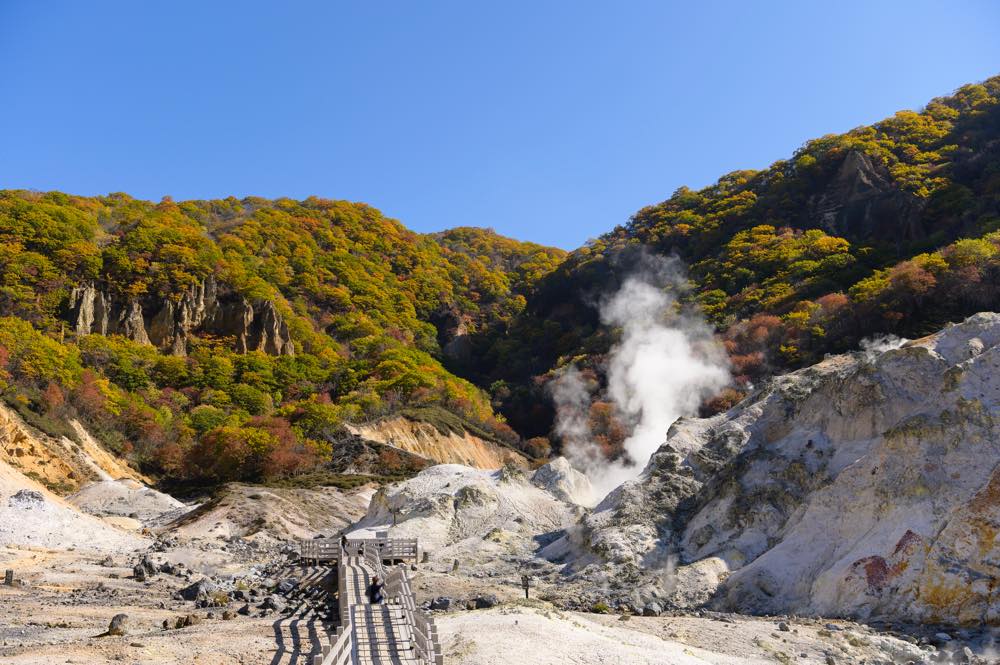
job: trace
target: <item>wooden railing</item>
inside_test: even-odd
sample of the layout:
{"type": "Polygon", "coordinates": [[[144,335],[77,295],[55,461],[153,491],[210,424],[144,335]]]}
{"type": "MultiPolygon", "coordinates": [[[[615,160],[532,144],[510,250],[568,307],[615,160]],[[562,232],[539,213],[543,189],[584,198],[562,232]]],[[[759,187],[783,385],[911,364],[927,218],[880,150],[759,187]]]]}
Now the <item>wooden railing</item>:
{"type": "Polygon", "coordinates": [[[382,559],[382,551],[384,543],[377,543],[374,541],[366,541],[362,549],[363,557],[366,563],[383,582],[386,580],[386,576],[382,559]]]}
{"type": "Polygon", "coordinates": [[[400,605],[412,630],[416,655],[430,665],[443,665],[443,655],[440,645],[436,627],[432,618],[423,611],[416,607],[416,596],[412,589],[407,570],[405,565],[398,565],[391,568],[386,578],[386,596],[392,602],[400,605]]]}
{"type": "MultiPolygon", "coordinates": [[[[400,539],[383,537],[381,538],[347,539],[346,550],[347,556],[360,556],[364,555],[366,547],[376,547],[382,559],[390,561],[408,561],[416,563],[419,558],[418,538],[400,539]]],[[[322,539],[299,540],[300,558],[316,562],[337,560],[340,555],[341,543],[340,539],[320,538],[322,539]]]]}
{"type": "Polygon", "coordinates": [[[319,541],[302,541],[302,555],[304,559],[316,559],[325,556],[338,561],[339,608],[340,624],[336,633],[313,659],[313,665],[344,665],[368,661],[358,655],[358,648],[365,648],[365,639],[359,644],[355,642],[354,635],[358,625],[366,626],[376,606],[368,602],[364,567],[385,582],[385,592],[388,603],[398,608],[409,631],[409,638],[402,643],[404,649],[409,642],[418,661],[428,665],[443,665],[444,660],[436,627],[432,618],[416,606],[416,599],[405,563],[386,568],[383,560],[416,560],[418,555],[417,539],[350,539],[343,548],[340,540],[334,541],[336,549],[331,557],[329,547],[313,547],[307,544],[319,541]]]}
{"type": "Polygon", "coordinates": [[[353,650],[352,631],[348,629],[344,624],[337,628],[336,639],[331,641],[331,645],[327,645],[322,648],[322,653],[314,656],[314,665],[347,665],[353,661],[353,650]]]}
{"type": "Polygon", "coordinates": [[[315,561],[324,561],[335,560],[339,557],[340,543],[337,539],[312,539],[312,540],[300,540],[300,554],[301,558],[315,561]]]}
{"type": "Polygon", "coordinates": [[[338,587],[341,598],[339,605],[340,624],[337,628],[335,638],[331,638],[330,644],[322,646],[321,653],[314,656],[313,661],[314,665],[347,665],[353,661],[353,629],[350,605],[346,600],[348,587],[346,558],[345,553],[338,543],[338,553],[336,558],[338,562],[338,587]]]}

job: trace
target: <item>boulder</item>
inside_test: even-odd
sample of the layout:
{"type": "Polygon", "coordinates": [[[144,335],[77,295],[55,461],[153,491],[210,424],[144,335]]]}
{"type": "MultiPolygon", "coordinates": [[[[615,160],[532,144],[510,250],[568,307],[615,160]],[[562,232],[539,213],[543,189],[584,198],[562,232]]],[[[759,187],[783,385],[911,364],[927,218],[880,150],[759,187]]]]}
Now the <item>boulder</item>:
{"type": "Polygon", "coordinates": [[[179,594],[183,600],[194,601],[206,598],[219,588],[214,582],[207,578],[202,578],[180,591],[179,594]]]}
{"type": "Polygon", "coordinates": [[[143,556],[135,565],[133,568],[133,576],[138,581],[145,581],[152,578],[158,572],[159,567],[150,560],[147,556],[143,556]]]}
{"type": "Polygon", "coordinates": [[[658,616],[663,612],[661,605],[657,603],[653,602],[645,605],[642,612],[643,616],[651,617],[652,616],[658,616]]]}
{"type": "Polygon", "coordinates": [[[297,588],[299,584],[299,580],[295,578],[287,578],[282,580],[278,583],[276,588],[277,592],[285,595],[289,594],[297,588]]]}
{"type": "Polygon", "coordinates": [[[474,597],[472,600],[473,605],[475,609],[488,609],[494,607],[499,604],[499,600],[495,594],[485,594],[474,597]]]}
{"type": "Polygon", "coordinates": [[[430,608],[431,610],[446,611],[450,609],[455,601],[451,598],[442,596],[436,598],[431,601],[430,608]]]}
{"type": "Polygon", "coordinates": [[[273,594],[266,597],[259,607],[264,610],[272,610],[278,612],[282,612],[286,607],[285,601],[278,595],[273,594]]]}
{"type": "Polygon", "coordinates": [[[113,616],[108,627],[107,634],[111,636],[120,636],[125,635],[125,624],[129,616],[123,613],[120,613],[113,616]]]}

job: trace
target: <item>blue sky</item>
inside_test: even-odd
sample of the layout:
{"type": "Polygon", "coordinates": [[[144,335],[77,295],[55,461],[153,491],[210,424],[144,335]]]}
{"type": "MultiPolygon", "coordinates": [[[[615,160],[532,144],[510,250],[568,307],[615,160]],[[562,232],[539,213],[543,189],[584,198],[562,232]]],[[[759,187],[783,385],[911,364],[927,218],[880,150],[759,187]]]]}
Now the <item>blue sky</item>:
{"type": "Polygon", "coordinates": [[[848,130],[1000,72],[1000,3],[900,1],[854,2],[534,2],[225,1],[77,1],[0,0],[0,67],[2,72],[0,186],[89,194],[121,191],[152,200],[255,195],[340,198],[368,202],[420,232],[462,225],[490,226],[509,236],[572,248],[626,220],[638,208],[662,200],[680,185],[705,186],[730,169],[766,167],[814,136],[848,130]]]}

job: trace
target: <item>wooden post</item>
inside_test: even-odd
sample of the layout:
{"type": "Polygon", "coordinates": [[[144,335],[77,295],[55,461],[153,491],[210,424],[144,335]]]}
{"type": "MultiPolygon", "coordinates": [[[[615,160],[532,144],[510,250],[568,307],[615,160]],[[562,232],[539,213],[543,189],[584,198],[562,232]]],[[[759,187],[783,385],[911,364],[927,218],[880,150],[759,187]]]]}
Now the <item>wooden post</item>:
{"type": "Polygon", "coordinates": [[[13,581],[14,571],[8,568],[5,572],[4,584],[8,586],[13,586],[13,581]]]}
{"type": "Polygon", "coordinates": [[[525,599],[529,599],[530,576],[524,573],[521,577],[523,589],[525,595],[525,599]]]}

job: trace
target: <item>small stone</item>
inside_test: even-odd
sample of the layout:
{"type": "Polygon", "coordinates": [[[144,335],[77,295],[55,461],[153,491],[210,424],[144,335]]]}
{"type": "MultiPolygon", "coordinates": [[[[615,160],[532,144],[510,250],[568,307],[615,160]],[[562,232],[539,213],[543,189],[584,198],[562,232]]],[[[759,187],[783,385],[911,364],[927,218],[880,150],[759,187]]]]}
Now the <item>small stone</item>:
{"type": "Polygon", "coordinates": [[[233,611],[229,610],[225,610],[222,614],[221,618],[225,621],[231,620],[235,618],[235,615],[233,611]]]}
{"type": "Polygon", "coordinates": [[[300,582],[295,578],[286,578],[278,583],[277,588],[277,592],[287,595],[296,589],[300,582]]]}
{"type": "Polygon", "coordinates": [[[941,644],[945,643],[950,642],[952,639],[950,635],[943,632],[939,632],[934,635],[934,641],[941,644]]]}
{"type": "Polygon", "coordinates": [[[786,622],[779,622],[778,625],[778,630],[784,632],[789,632],[790,628],[786,622]]]}
{"type": "Polygon", "coordinates": [[[828,665],[836,665],[836,660],[832,655],[828,654],[825,657],[825,664],[828,665]]]}

